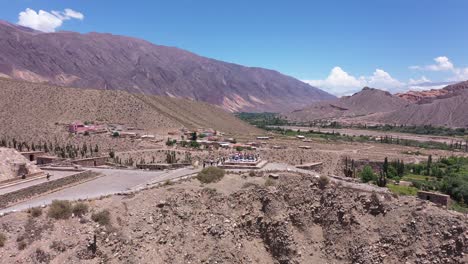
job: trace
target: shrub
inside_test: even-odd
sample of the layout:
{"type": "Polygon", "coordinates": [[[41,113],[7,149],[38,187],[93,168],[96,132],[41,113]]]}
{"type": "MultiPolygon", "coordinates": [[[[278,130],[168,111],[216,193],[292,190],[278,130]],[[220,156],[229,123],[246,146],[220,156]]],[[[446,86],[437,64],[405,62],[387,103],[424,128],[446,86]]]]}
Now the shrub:
{"type": "Polygon", "coordinates": [[[41,263],[50,263],[51,255],[47,253],[41,249],[37,248],[34,255],[36,261],[34,262],[41,263]]]}
{"type": "Polygon", "coordinates": [[[224,176],[225,175],[225,171],[222,169],[215,167],[209,167],[204,169],[199,173],[198,174],[196,178],[201,182],[204,183],[211,183],[220,181],[224,176]]]}
{"type": "Polygon", "coordinates": [[[58,240],[55,241],[54,240],[50,246],[50,248],[58,252],[65,252],[67,248],[66,244],[64,242],[60,241],[56,241],[58,240]]]}
{"type": "Polygon", "coordinates": [[[72,207],[70,202],[68,201],[54,200],[50,206],[48,213],[48,216],[52,218],[59,219],[67,219],[71,216],[72,212],[72,207]]]}
{"type": "Polygon", "coordinates": [[[367,165],[367,166],[364,167],[360,174],[360,179],[361,177],[362,182],[366,183],[370,181],[375,181],[377,178],[377,176],[373,171],[371,167],[367,165]]]}
{"type": "Polygon", "coordinates": [[[107,210],[103,210],[97,213],[93,213],[91,217],[92,220],[100,224],[101,225],[109,225],[110,223],[110,212],[107,210]]]}
{"type": "Polygon", "coordinates": [[[272,178],[268,178],[265,182],[265,186],[269,187],[270,186],[275,186],[276,184],[275,180],[271,179],[272,178]]]}
{"type": "Polygon", "coordinates": [[[258,185],[256,184],[251,182],[247,182],[243,184],[242,187],[243,189],[252,188],[250,187],[255,187],[258,185]]]}
{"type": "Polygon", "coordinates": [[[26,241],[22,240],[18,242],[18,249],[20,250],[24,250],[27,246],[27,245],[26,241]]]}
{"type": "Polygon", "coordinates": [[[80,217],[84,215],[88,212],[88,205],[84,203],[80,202],[80,203],[75,204],[72,209],[72,212],[75,216],[80,217]]]}
{"type": "Polygon", "coordinates": [[[190,142],[190,147],[193,148],[200,148],[200,145],[197,141],[193,140],[191,141],[190,142]]]}
{"type": "Polygon", "coordinates": [[[4,246],[7,239],[5,235],[2,233],[0,233],[0,247],[3,247],[4,246]]]}
{"type": "Polygon", "coordinates": [[[30,208],[28,211],[28,213],[30,213],[32,217],[38,217],[42,215],[42,208],[38,207],[33,207],[35,208],[30,208]]]}
{"type": "Polygon", "coordinates": [[[326,175],[321,175],[319,178],[318,182],[319,188],[323,190],[324,189],[326,188],[330,181],[329,177],[325,176],[326,175]]]}
{"type": "Polygon", "coordinates": [[[163,185],[164,186],[170,186],[174,184],[171,180],[170,181],[169,179],[165,181],[163,185]]]}
{"type": "Polygon", "coordinates": [[[254,172],[253,170],[249,172],[249,176],[251,177],[255,177],[256,175],[255,170],[254,172]]]}

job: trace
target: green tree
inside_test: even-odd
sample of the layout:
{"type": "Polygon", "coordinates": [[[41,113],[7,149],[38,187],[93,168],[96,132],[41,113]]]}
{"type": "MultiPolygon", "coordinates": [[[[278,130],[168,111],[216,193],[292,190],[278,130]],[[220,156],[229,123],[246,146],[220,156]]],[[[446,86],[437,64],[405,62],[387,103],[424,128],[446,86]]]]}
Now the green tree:
{"type": "Polygon", "coordinates": [[[428,157],[426,169],[426,175],[430,175],[432,163],[432,155],[429,155],[428,157]]]}
{"type": "Polygon", "coordinates": [[[376,174],[373,172],[372,168],[368,165],[366,165],[361,172],[360,175],[359,175],[362,181],[362,182],[366,183],[371,181],[375,181],[377,178],[376,174]]]}

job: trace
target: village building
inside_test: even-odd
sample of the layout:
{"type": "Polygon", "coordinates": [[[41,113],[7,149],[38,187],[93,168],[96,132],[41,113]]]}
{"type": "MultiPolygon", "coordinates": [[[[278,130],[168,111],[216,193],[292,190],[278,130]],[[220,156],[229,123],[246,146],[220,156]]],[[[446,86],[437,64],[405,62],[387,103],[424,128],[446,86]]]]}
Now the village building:
{"type": "Polygon", "coordinates": [[[137,133],[133,132],[121,131],[123,132],[119,132],[119,137],[124,138],[135,138],[137,137],[137,133]]]}
{"type": "Polygon", "coordinates": [[[268,140],[271,138],[267,136],[259,136],[258,138],[257,136],[257,140],[268,140]]]}
{"type": "Polygon", "coordinates": [[[423,191],[418,191],[417,196],[420,199],[430,201],[436,204],[448,207],[451,203],[451,200],[449,195],[433,192],[423,191]]]}
{"type": "Polygon", "coordinates": [[[154,140],[156,138],[155,135],[142,135],[140,138],[144,140],[154,140]]]}
{"type": "Polygon", "coordinates": [[[64,160],[64,159],[54,156],[49,156],[43,155],[45,156],[38,156],[36,160],[36,164],[39,165],[44,165],[56,163],[64,160]]]}
{"type": "Polygon", "coordinates": [[[24,157],[30,161],[36,161],[37,157],[42,156],[46,153],[42,151],[29,151],[27,152],[21,152],[21,156],[22,154],[24,157]]]}

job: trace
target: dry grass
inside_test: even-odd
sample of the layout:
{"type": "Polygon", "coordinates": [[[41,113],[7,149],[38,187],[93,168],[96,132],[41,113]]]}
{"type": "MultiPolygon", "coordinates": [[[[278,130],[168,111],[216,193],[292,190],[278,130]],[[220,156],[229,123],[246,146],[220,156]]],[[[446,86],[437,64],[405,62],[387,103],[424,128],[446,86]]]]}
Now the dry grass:
{"type": "Polygon", "coordinates": [[[38,217],[42,215],[42,208],[38,207],[33,207],[35,208],[30,208],[28,211],[32,217],[38,217]]]}
{"type": "Polygon", "coordinates": [[[102,210],[102,211],[95,213],[92,214],[91,219],[96,222],[100,224],[101,225],[105,226],[109,225],[111,220],[110,219],[110,212],[107,210],[102,210]]]}
{"type": "Polygon", "coordinates": [[[7,239],[5,235],[2,233],[0,233],[0,247],[3,247],[5,244],[7,239]]]}
{"type": "Polygon", "coordinates": [[[325,176],[326,175],[321,175],[318,180],[318,182],[319,188],[323,190],[324,189],[327,187],[330,181],[329,177],[325,176]]]}
{"type": "Polygon", "coordinates": [[[197,179],[201,182],[206,184],[208,183],[212,183],[220,181],[224,176],[225,175],[225,171],[222,169],[215,167],[204,168],[197,176],[197,179]]]}
{"type": "Polygon", "coordinates": [[[80,217],[84,215],[88,212],[88,205],[82,202],[78,202],[80,203],[75,204],[72,209],[72,212],[75,216],[80,217]]]}
{"type": "Polygon", "coordinates": [[[50,206],[48,212],[48,216],[55,219],[68,219],[72,214],[72,207],[70,202],[66,201],[54,200],[50,206]]]}

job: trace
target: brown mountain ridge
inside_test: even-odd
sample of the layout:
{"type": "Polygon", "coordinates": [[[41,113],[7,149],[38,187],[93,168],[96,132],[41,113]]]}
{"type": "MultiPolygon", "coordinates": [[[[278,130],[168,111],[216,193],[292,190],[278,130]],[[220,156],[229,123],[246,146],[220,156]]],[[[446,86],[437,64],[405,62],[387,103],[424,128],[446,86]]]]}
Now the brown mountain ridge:
{"type": "Polygon", "coordinates": [[[334,98],[334,96],[291,77],[272,70],[243,66],[202,57],[178,48],[156,45],[146,41],[129,37],[96,33],[83,34],[71,32],[44,33],[0,21],[0,76],[35,82],[43,82],[63,86],[112,90],[123,90],[133,93],[160,95],[202,101],[220,106],[229,111],[278,111],[291,110],[304,107],[315,101],[334,98]]]}

